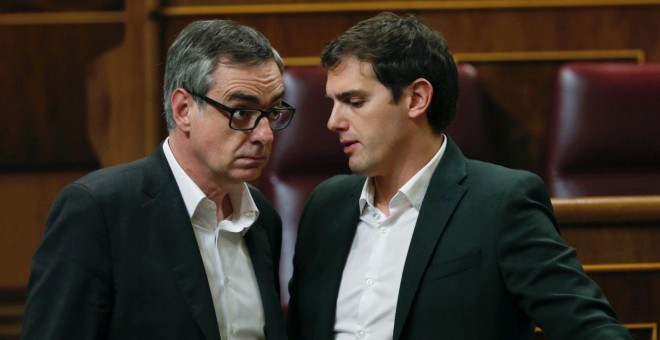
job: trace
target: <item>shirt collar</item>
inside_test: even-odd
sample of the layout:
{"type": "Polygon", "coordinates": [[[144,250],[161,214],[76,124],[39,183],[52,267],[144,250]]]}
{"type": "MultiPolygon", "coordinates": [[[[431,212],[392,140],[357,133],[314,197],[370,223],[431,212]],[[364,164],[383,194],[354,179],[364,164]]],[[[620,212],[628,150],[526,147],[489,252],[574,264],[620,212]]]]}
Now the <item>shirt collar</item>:
{"type": "MultiPolygon", "coordinates": [[[[203,192],[191,178],[184,171],[174,156],[169,145],[169,136],[163,144],[163,150],[169,165],[172,171],[185,204],[190,219],[192,220],[196,212],[201,213],[205,210],[209,211],[212,210],[213,221],[215,222],[215,204],[207,198],[203,192]]],[[[244,234],[257,219],[259,215],[259,211],[250,193],[246,182],[229,192],[229,197],[234,211],[231,216],[231,223],[221,223],[219,227],[231,232],[240,232],[244,234]]]]}
{"type": "Polygon", "coordinates": [[[231,223],[221,225],[222,229],[232,232],[240,232],[245,234],[247,231],[257,219],[259,215],[259,211],[249,191],[248,184],[244,183],[236,189],[229,192],[229,196],[231,201],[234,212],[231,216],[231,223]]]}
{"type": "MultiPolygon", "coordinates": [[[[437,167],[445,151],[447,142],[447,138],[443,133],[443,141],[438,151],[429,162],[401,187],[390,201],[390,206],[400,200],[406,198],[410,204],[418,210],[420,209],[431,178],[437,167]]],[[[371,178],[366,179],[359,201],[359,206],[361,212],[367,204],[373,207],[375,189],[371,178]]]]}

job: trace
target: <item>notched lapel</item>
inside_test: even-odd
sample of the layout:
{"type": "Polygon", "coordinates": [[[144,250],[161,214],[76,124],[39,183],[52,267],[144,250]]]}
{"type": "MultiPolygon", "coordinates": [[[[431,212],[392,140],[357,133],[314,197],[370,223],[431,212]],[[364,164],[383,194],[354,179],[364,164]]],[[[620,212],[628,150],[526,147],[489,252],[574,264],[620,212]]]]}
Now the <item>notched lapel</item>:
{"type": "Polygon", "coordinates": [[[143,190],[149,197],[143,206],[145,219],[148,227],[152,230],[156,239],[154,246],[155,260],[162,260],[171,273],[174,280],[178,285],[202,331],[207,339],[220,339],[219,329],[206,274],[201,256],[190,220],[177,185],[170,171],[161,148],[154,155],[157,160],[151,164],[152,168],[146,174],[143,190]]]}
{"type": "Polygon", "coordinates": [[[275,270],[272,259],[272,250],[266,234],[262,228],[258,220],[249,230],[245,235],[245,240],[250,256],[253,268],[257,282],[264,310],[265,320],[265,331],[266,337],[276,339],[280,335],[286,332],[282,318],[280,300],[278,293],[278,289],[275,281],[277,278],[274,273],[275,270]]]}
{"type": "Polygon", "coordinates": [[[362,186],[358,185],[347,192],[344,200],[337,202],[337,206],[327,211],[333,214],[324,216],[326,223],[324,235],[324,244],[329,245],[330,248],[323,248],[325,257],[329,259],[327,262],[316,264],[317,270],[324,273],[323,275],[328,279],[327,285],[327,289],[318,292],[318,297],[324,300],[317,307],[317,314],[322,322],[317,334],[333,334],[336,311],[336,305],[343,272],[356,232],[360,214],[358,201],[362,186]]]}
{"type": "MultiPolygon", "coordinates": [[[[344,201],[352,203],[345,208],[336,210],[337,214],[334,218],[334,222],[328,227],[327,234],[327,242],[333,245],[333,251],[326,255],[334,253],[336,255],[331,263],[329,263],[331,272],[337,273],[337,292],[338,292],[342,274],[353,242],[359,221],[360,215],[359,206],[357,203],[358,198],[354,197],[349,197],[344,201]]],[[[358,195],[351,195],[358,197],[358,195]]]]}
{"type": "Polygon", "coordinates": [[[394,329],[394,339],[399,339],[422,278],[442,234],[454,211],[466,192],[466,188],[458,183],[466,176],[466,160],[456,145],[449,139],[446,151],[439,165],[433,174],[423,201],[409,248],[404,268],[396,309],[394,329]]]}

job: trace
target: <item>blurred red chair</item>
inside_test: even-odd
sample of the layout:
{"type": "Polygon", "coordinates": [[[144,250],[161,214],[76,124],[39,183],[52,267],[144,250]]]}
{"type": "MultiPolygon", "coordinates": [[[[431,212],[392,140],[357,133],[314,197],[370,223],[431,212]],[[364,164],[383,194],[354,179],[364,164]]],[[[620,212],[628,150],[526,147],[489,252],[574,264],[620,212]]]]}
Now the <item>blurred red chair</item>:
{"type": "Polygon", "coordinates": [[[459,83],[460,89],[456,115],[446,132],[458,145],[466,157],[479,160],[492,162],[494,159],[493,149],[489,132],[485,119],[485,112],[486,98],[481,85],[477,71],[471,64],[459,64],[458,69],[459,83]]]}
{"type": "Polygon", "coordinates": [[[554,104],[548,123],[545,169],[545,178],[552,197],[564,197],[616,195],[645,195],[660,194],[660,64],[598,63],[571,63],[561,67],[558,72],[554,104]]]}
{"type": "Polygon", "coordinates": [[[289,127],[282,131],[276,133],[271,158],[262,178],[260,187],[272,203],[281,216],[283,224],[283,234],[280,270],[282,303],[284,308],[288,302],[288,282],[292,273],[292,263],[298,220],[303,208],[313,189],[322,181],[336,174],[349,173],[348,162],[336,135],[325,127],[332,108],[332,102],[325,97],[326,70],[320,66],[297,66],[286,68],[283,76],[286,101],[297,108],[296,113],[289,127]]]}
{"type": "MultiPolygon", "coordinates": [[[[298,221],[303,208],[313,189],[322,181],[336,174],[349,173],[348,162],[336,135],[327,129],[326,124],[332,109],[332,102],[325,97],[326,70],[319,66],[295,66],[286,68],[283,76],[287,101],[296,107],[297,111],[293,120],[288,128],[276,134],[271,159],[261,179],[260,188],[271,201],[282,217],[283,227],[283,239],[280,269],[282,302],[285,308],[289,298],[287,286],[292,273],[292,261],[298,221]]],[[[483,96],[475,70],[471,65],[461,64],[458,69],[461,88],[456,118],[447,133],[457,142],[468,157],[486,160],[490,157],[490,147],[483,124],[483,96]]]]}

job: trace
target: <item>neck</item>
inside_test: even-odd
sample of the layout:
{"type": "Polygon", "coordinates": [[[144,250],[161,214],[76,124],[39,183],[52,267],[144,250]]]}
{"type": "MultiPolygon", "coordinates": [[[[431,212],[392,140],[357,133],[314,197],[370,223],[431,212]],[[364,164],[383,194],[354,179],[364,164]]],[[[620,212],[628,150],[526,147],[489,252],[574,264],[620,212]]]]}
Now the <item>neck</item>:
{"type": "Polygon", "coordinates": [[[190,153],[186,151],[185,141],[179,141],[176,135],[170,134],[169,139],[169,145],[172,152],[178,163],[183,170],[202,191],[207,198],[215,203],[217,208],[216,214],[218,221],[223,220],[233,212],[231,201],[229,197],[229,193],[232,189],[237,188],[240,183],[227,184],[215,174],[200,166],[195,166],[196,162],[193,158],[189,157],[190,153]]]}
{"type": "Polygon", "coordinates": [[[221,202],[219,202],[215,200],[213,201],[215,202],[217,207],[216,214],[217,221],[219,222],[225,219],[233,213],[233,207],[230,200],[229,195],[224,195],[224,197],[221,202]]]}
{"type": "Polygon", "coordinates": [[[436,137],[422,144],[418,144],[419,147],[412,152],[405,153],[406,157],[403,157],[401,161],[402,166],[393,169],[387,174],[381,176],[377,175],[371,178],[374,189],[374,205],[385,214],[389,216],[389,202],[402,186],[407,182],[425,166],[426,166],[439,150],[444,140],[443,134],[436,137]]]}

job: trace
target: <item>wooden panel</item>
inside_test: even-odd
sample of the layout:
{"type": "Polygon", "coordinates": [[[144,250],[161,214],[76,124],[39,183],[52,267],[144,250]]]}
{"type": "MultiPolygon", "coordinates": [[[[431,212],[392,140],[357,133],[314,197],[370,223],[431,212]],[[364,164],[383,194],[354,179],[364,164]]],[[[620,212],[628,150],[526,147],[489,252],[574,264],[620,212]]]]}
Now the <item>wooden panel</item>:
{"type": "Polygon", "coordinates": [[[564,199],[553,199],[553,205],[560,225],[563,238],[578,250],[578,256],[584,264],[639,263],[660,263],[660,204],[660,196],[631,196],[627,197],[595,197],[564,199]]]}
{"type": "Polygon", "coordinates": [[[622,321],[627,323],[634,322],[649,322],[660,323],[660,270],[649,270],[650,271],[623,272],[589,273],[590,277],[596,281],[605,293],[608,299],[622,321]]]}
{"type": "Polygon", "coordinates": [[[0,288],[0,339],[5,340],[16,340],[20,339],[20,332],[23,319],[25,298],[26,298],[24,289],[18,290],[0,288]]]}
{"type": "Polygon", "coordinates": [[[57,0],[3,0],[0,4],[0,13],[5,12],[28,12],[32,13],[37,12],[46,12],[74,10],[77,11],[118,10],[123,10],[123,0],[69,0],[65,1],[57,0]]]}
{"type": "Polygon", "coordinates": [[[89,12],[50,12],[28,13],[16,13],[0,14],[0,25],[8,26],[31,25],[60,25],[83,24],[95,24],[122,23],[126,20],[123,12],[103,12],[99,11],[89,12]]]}
{"type": "Polygon", "coordinates": [[[72,171],[70,172],[44,172],[22,173],[0,173],[0,185],[3,194],[0,209],[0,290],[24,289],[28,281],[31,259],[34,252],[41,241],[47,214],[54,199],[61,189],[67,184],[82,176],[84,171],[72,171]]]}
{"type": "Polygon", "coordinates": [[[152,152],[162,139],[165,123],[162,114],[161,70],[159,36],[160,25],[152,16],[158,0],[142,0],[128,3],[125,27],[125,37],[121,45],[110,50],[90,64],[89,71],[86,76],[86,92],[90,100],[87,104],[87,132],[102,166],[106,166],[130,161],[143,157],[152,152]]]}
{"type": "MultiPolygon", "coordinates": [[[[660,28],[660,23],[656,19],[660,13],[660,6],[646,7],[618,7],[561,9],[505,9],[450,11],[415,11],[420,17],[447,37],[454,53],[512,52],[525,51],[560,51],[640,49],[645,51],[650,60],[660,60],[660,48],[657,43],[658,34],[655,28],[660,28]]],[[[192,20],[204,17],[225,17],[250,25],[260,30],[269,38],[284,57],[302,57],[317,56],[326,43],[357,22],[373,16],[377,11],[370,12],[318,13],[246,14],[212,14],[180,17],[176,16],[167,17],[168,26],[172,25],[172,31],[176,31],[192,20]]]]}
{"type": "Polygon", "coordinates": [[[223,1],[221,6],[216,0],[166,0],[162,3],[166,7],[173,7],[178,10],[185,8],[185,12],[194,12],[196,7],[206,11],[226,13],[231,12],[275,12],[279,13],[288,12],[316,12],[374,10],[397,10],[406,9],[410,10],[427,9],[474,9],[503,8],[558,7],[594,7],[626,5],[647,5],[660,3],[658,0],[537,0],[533,1],[525,0],[425,0],[373,1],[340,0],[331,2],[327,0],[290,0],[286,1],[272,0],[237,0],[223,1]]]}
{"type": "Polygon", "coordinates": [[[568,244],[576,248],[579,258],[590,277],[596,281],[603,290],[622,321],[626,323],[650,323],[656,325],[653,329],[635,331],[641,338],[646,339],[657,333],[657,324],[660,324],[660,247],[660,196],[629,196],[627,197],[593,197],[553,199],[553,206],[560,225],[562,236],[568,244]]]}
{"type": "MultiPolygon", "coordinates": [[[[657,340],[657,333],[658,325],[654,323],[632,323],[628,324],[623,324],[628,328],[634,340],[657,340]]],[[[537,328],[534,339],[538,340],[547,339],[542,332],[542,330],[537,328]]]]}
{"type": "Polygon", "coordinates": [[[559,198],[552,199],[553,207],[557,215],[561,217],[561,221],[567,225],[586,225],[607,222],[611,223],[632,222],[647,222],[656,223],[660,222],[660,196],[605,196],[601,197],[559,198]]]}
{"type": "Polygon", "coordinates": [[[0,104],[3,110],[3,122],[0,126],[0,169],[35,169],[66,167],[89,168],[97,165],[97,160],[91,148],[86,135],[84,78],[86,65],[108,47],[119,42],[122,35],[122,26],[110,25],[99,25],[88,28],[72,25],[59,25],[46,28],[39,26],[3,26],[0,35],[0,83],[0,104]]]}

